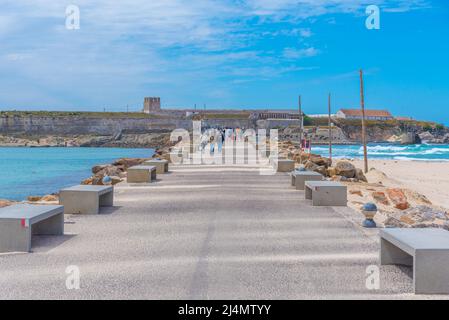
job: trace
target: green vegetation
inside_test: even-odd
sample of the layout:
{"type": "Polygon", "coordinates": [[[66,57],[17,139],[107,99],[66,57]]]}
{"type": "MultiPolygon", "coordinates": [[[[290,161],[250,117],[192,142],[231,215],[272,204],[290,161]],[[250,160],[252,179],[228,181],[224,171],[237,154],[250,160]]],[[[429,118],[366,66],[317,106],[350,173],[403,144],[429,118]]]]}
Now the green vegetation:
{"type": "Polygon", "coordinates": [[[32,116],[41,117],[75,117],[98,118],[114,119],[119,118],[163,118],[163,116],[151,115],[140,112],[85,112],[63,111],[17,111],[13,110],[11,111],[0,111],[0,117],[28,117],[32,116]]]}
{"type": "Polygon", "coordinates": [[[310,117],[304,114],[303,119],[304,126],[308,126],[313,125],[314,119],[313,119],[310,117]]]}
{"type": "Polygon", "coordinates": [[[211,119],[248,119],[250,115],[250,113],[242,112],[238,113],[212,113],[198,114],[194,116],[193,117],[194,120],[211,119]]]}

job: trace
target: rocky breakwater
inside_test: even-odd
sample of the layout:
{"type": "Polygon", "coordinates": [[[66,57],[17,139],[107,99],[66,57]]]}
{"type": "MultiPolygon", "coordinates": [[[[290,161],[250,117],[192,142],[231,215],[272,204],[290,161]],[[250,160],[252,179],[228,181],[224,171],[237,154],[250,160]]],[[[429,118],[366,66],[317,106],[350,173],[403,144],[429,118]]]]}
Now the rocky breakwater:
{"type": "Polygon", "coordinates": [[[337,161],[334,166],[331,159],[318,155],[301,152],[297,146],[290,141],[284,141],[279,143],[278,147],[279,149],[279,157],[291,159],[308,170],[317,172],[335,181],[359,182],[360,181],[365,182],[367,181],[361,169],[355,168],[353,164],[347,161],[337,161]]]}
{"type": "Polygon", "coordinates": [[[139,165],[148,160],[156,158],[163,159],[170,161],[170,154],[171,146],[166,146],[156,150],[154,155],[150,158],[123,158],[116,161],[111,164],[103,164],[92,167],[92,176],[82,181],[81,184],[88,185],[103,185],[103,179],[105,176],[109,176],[113,185],[117,184],[125,180],[127,176],[127,169],[133,166],[139,165]]]}
{"type": "Polygon", "coordinates": [[[122,182],[125,177],[126,179],[126,173],[128,168],[134,166],[141,164],[148,159],[136,158],[124,158],[116,161],[111,164],[95,165],[97,166],[92,167],[92,176],[82,181],[81,184],[88,185],[103,185],[103,178],[108,175],[111,179],[112,185],[122,182]]]}
{"type": "Polygon", "coordinates": [[[40,136],[10,136],[0,135],[0,146],[7,147],[109,147],[132,148],[153,148],[168,145],[170,142],[170,134],[166,132],[135,134],[128,134],[120,132],[112,136],[90,135],[76,135],[56,136],[52,135],[40,136]]]}
{"type": "Polygon", "coordinates": [[[4,199],[0,199],[0,208],[6,207],[11,205],[15,203],[16,202],[4,199]]]}
{"type": "Polygon", "coordinates": [[[434,205],[423,195],[389,178],[382,172],[372,167],[366,175],[349,160],[338,160],[334,163],[328,158],[317,155],[301,153],[292,142],[279,142],[279,156],[291,159],[304,168],[322,174],[326,179],[343,183],[348,187],[348,206],[360,212],[364,204],[368,202],[375,202],[379,210],[375,220],[378,226],[383,227],[418,228],[432,227],[443,228],[449,230],[449,210],[434,205]]]}

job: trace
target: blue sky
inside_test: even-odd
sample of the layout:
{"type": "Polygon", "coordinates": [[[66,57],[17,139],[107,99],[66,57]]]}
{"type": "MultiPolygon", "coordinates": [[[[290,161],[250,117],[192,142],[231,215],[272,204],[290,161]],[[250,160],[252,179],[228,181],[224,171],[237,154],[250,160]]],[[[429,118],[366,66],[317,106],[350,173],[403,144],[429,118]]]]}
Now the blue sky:
{"type": "Polygon", "coordinates": [[[125,111],[128,104],[131,111],[141,109],[144,96],[161,96],[163,107],[191,107],[195,104],[209,108],[296,108],[298,94],[302,94],[304,110],[308,113],[325,113],[327,106],[327,92],[333,93],[333,109],[359,107],[359,86],[357,69],[364,68],[365,74],[367,108],[387,108],[395,115],[406,115],[425,120],[433,120],[449,124],[449,4],[443,0],[375,0],[367,1],[345,0],[194,0],[190,1],[172,0],[96,1],[0,0],[0,109],[98,110],[125,111]],[[71,4],[79,5],[81,15],[81,29],[68,31],[65,26],[65,8],[71,4]],[[381,8],[381,30],[367,30],[365,8],[373,3],[381,8]]]}

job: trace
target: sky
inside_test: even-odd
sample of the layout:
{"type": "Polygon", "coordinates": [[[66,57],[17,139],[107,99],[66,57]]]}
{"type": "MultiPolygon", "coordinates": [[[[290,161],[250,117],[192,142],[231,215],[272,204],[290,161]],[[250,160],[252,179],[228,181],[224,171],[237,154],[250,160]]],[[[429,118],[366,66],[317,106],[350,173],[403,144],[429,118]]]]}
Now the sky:
{"type": "Polygon", "coordinates": [[[370,109],[388,109],[394,115],[449,124],[449,4],[446,0],[194,0],[187,1],[175,0],[77,0],[65,1],[43,0],[0,0],[0,110],[63,110],[118,111],[141,110],[144,96],[160,96],[163,107],[198,108],[290,109],[297,108],[298,95],[302,96],[304,112],[311,114],[327,113],[327,94],[332,93],[332,110],[360,107],[358,69],[364,69],[366,107],[370,109]],[[369,4],[380,7],[380,30],[367,29],[365,22],[367,18],[366,9],[369,4]],[[66,29],[66,8],[74,4],[80,9],[80,29],[66,29]]]}

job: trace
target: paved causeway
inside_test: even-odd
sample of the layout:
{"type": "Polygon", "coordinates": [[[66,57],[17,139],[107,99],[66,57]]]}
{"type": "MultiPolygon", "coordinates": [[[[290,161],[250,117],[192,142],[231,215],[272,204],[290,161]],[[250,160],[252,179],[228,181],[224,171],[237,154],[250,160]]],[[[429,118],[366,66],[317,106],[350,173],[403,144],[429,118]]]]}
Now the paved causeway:
{"type": "Polygon", "coordinates": [[[34,237],[34,253],[0,255],[0,298],[65,299],[69,298],[96,299],[229,299],[386,298],[390,299],[413,298],[411,269],[390,266],[381,268],[380,290],[368,290],[366,286],[366,267],[378,264],[378,242],[346,217],[353,215],[348,209],[314,208],[304,199],[304,193],[290,188],[290,178],[286,173],[269,176],[259,175],[258,169],[248,166],[172,166],[170,174],[158,175],[157,183],[141,186],[122,184],[115,188],[115,208],[103,210],[103,214],[92,216],[66,216],[66,237],[34,237]],[[78,266],[81,273],[81,288],[77,290],[66,290],[66,268],[70,265],[78,266]]]}

